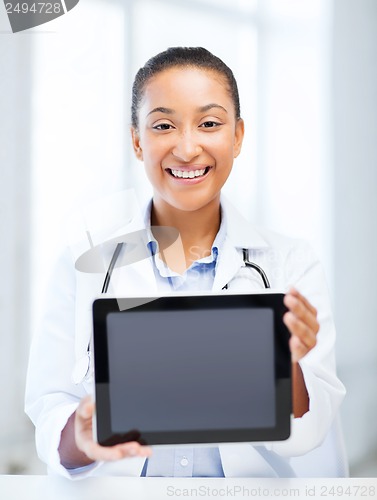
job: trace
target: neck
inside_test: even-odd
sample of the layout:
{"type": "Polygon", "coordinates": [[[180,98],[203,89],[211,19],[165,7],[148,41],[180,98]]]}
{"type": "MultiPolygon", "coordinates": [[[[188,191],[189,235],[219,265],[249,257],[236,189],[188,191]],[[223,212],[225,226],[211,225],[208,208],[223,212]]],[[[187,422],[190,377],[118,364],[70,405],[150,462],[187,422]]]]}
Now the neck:
{"type": "MultiPolygon", "coordinates": [[[[162,257],[171,269],[178,272],[183,272],[193,261],[201,258],[210,255],[213,242],[220,227],[220,198],[218,197],[203,207],[196,210],[188,211],[182,210],[167,204],[165,201],[154,197],[151,214],[151,222],[152,226],[167,226],[176,228],[180,235],[179,241],[176,246],[169,251],[165,251],[162,257]],[[177,258],[180,252],[181,258],[177,258]],[[182,254],[183,247],[184,259],[182,254]]],[[[162,247],[160,240],[156,235],[156,238],[162,247]]]]}

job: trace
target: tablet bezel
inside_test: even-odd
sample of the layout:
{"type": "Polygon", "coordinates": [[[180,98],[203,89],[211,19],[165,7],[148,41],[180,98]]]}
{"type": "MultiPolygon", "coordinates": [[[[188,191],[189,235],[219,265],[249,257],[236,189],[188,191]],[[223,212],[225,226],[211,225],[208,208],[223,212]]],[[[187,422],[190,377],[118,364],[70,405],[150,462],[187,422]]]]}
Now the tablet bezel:
{"type": "Polygon", "coordinates": [[[93,303],[93,334],[96,411],[95,433],[98,443],[104,446],[109,446],[128,441],[137,441],[143,444],[158,445],[229,442],[272,441],[284,440],[289,438],[292,407],[291,380],[291,356],[289,348],[290,333],[281,319],[287,310],[283,303],[284,293],[264,293],[262,294],[238,294],[174,296],[139,298],[98,298],[93,303]],[[275,401],[276,414],[275,427],[213,430],[208,429],[173,432],[142,432],[131,430],[122,434],[111,432],[111,412],[109,382],[109,368],[106,318],[109,313],[125,314],[135,303],[139,312],[148,311],[175,310],[185,308],[195,309],[244,308],[268,308],[273,310],[274,316],[275,401]]]}

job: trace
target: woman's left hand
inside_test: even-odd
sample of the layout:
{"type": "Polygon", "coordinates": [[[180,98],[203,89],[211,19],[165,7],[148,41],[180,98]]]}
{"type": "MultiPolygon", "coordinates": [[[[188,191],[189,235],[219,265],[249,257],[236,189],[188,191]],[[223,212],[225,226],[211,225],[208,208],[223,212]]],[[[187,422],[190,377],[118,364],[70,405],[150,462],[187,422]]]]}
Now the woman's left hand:
{"type": "Polygon", "coordinates": [[[290,343],[290,348],[293,362],[297,362],[311,350],[316,344],[316,337],[319,330],[319,324],[317,318],[317,310],[309,302],[306,298],[299,293],[293,286],[284,297],[284,303],[289,310],[283,317],[284,322],[291,334],[290,343]]]}

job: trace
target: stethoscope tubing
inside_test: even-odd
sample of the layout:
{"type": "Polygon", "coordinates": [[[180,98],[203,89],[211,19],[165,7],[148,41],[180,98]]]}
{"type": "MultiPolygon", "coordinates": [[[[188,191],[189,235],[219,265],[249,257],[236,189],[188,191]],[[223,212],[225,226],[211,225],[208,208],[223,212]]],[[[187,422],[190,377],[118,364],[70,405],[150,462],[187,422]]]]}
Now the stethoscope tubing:
{"type": "Polygon", "coordinates": [[[118,243],[114,252],[107,271],[103,285],[101,294],[102,293],[107,293],[108,288],[111,278],[112,273],[118,258],[121,250],[124,244],[125,243],[121,242],[119,243],[118,243]]]}
{"type": "Polygon", "coordinates": [[[264,285],[266,289],[270,288],[270,284],[266,274],[262,268],[258,265],[254,263],[249,260],[249,251],[244,248],[242,249],[243,253],[243,260],[246,267],[250,267],[256,270],[260,275],[263,281],[264,285]]]}
{"type": "MultiPolygon", "coordinates": [[[[107,293],[113,271],[122,248],[124,244],[123,242],[118,243],[114,252],[107,271],[103,285],[101,293],[107,293]]],[[[249,253],[248,249],[244,248],[242,249],[243,255],[243,260],[245,267],[249,267],[257,271],[261,277],[263,281],[264,285],[266,289],[270,288],[270,284],[266,274],[260,266],[249,260],[249,253]]],[[[229,285],[225,285],[222,289],[227,289],[229,285]]]]}

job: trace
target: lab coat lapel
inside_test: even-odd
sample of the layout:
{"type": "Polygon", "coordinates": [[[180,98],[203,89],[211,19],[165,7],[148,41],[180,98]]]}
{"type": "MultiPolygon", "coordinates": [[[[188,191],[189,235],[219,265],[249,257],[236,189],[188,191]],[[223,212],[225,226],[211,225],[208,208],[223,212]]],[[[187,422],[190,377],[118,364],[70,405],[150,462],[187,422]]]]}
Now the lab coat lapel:
{"type": "Polygon", "coordinates": [[[242,254],[235,248],[231,240],[227,237],[224,242],[220,253],[218,257],[217,269],[213,285],[213,291],[218,292],[222,290],[233,278],[237,273],[243,264],[242,254]]]}
{"type": "Polygon", "coordinates": [[[222,195],[221,200],[222,213],[226,220],[227,234],[229,239],[236,248],[247,248],[260,249],[269,247],[269,245],[259,231],[246,219],[243,216],[226,197],[222,195]]]}
{"type": "MultiPolygon", "coordinates": [[[[152,259],[147,248],[148,240],[143,217],[139,216],[125,226],[121,227],[111,235],[111,238],[120,238],[120,241],[126,242],[123,252],[130,252],[131,259],[136,261],[124,264],[114,268],[108,291],[108,294],[117,297],[124,297],[150,294],[155,295],[157,292],[157,287],[153,267],[152,259]],[[131,244],[129,249],[127,248],[127,234],[131,239],[131,244]]],[[[109,263],[116,246],[115,242],[106,258],[109,263]]],[[[118,264],[122,262],[122,251],[118,258],[118,264]]]]}
{"type": "Polygon", "coordinates": [[[225,220],[227,235],[225,239],[219,255],[215,278],[213,286],[213,291],[220,291],[236,276],[238,272],[244,265],[242,253],[243,248],[249,249],[254,248],[262,249],[270,246],[261,235],[238,211],[229,201],[226,197],[222,195],[221,200],[222,213],[225,220]]]}
{"type": "Polygon", "coordinates": [[[153,295],[157,295],[157,286],[153,268],[152,258],[149,257],[132,264],[124,266],[114,270],[110,284],[109,291],[113,296],[120,297],[153,295]]]}

